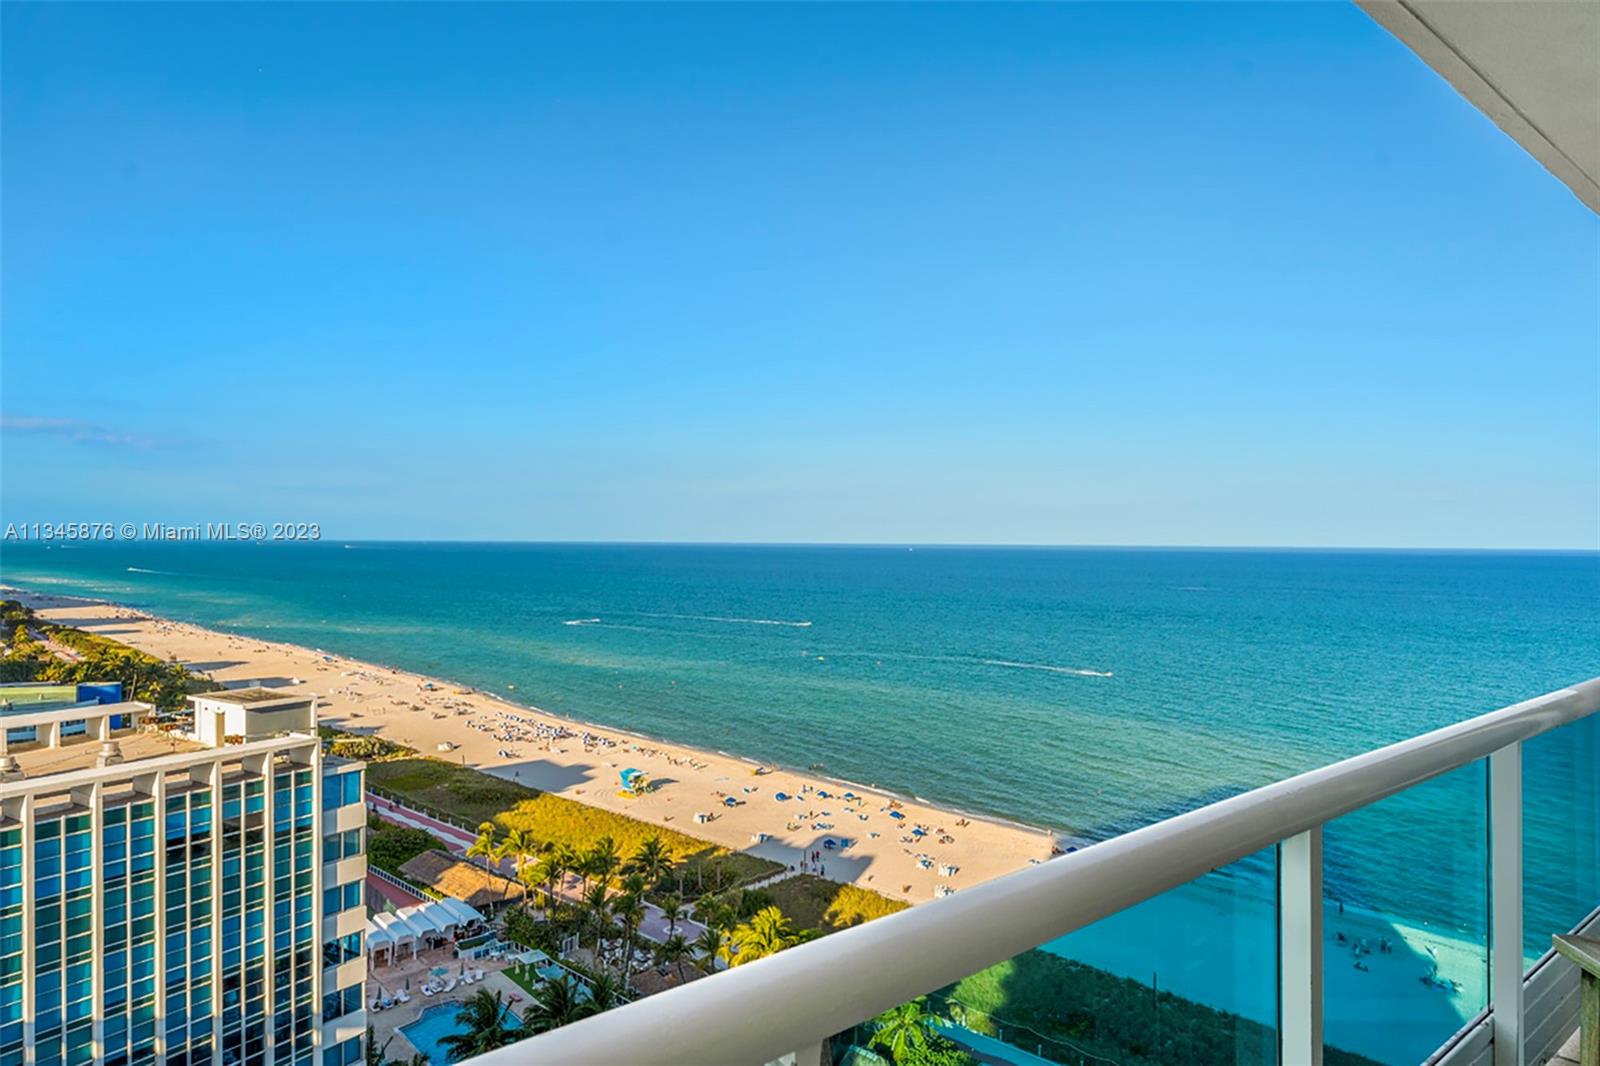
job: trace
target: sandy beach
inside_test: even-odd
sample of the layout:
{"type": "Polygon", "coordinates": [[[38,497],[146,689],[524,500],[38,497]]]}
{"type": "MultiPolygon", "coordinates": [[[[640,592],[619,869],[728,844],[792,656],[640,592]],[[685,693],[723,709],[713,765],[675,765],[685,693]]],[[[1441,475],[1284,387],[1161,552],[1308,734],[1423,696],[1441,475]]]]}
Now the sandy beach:
{"type": "Polygon", "coordinates": [[[99,633],[164,659],[173,658],[229,687],[247,682],[318,696],[322,724],[378,735],[524,784],[790,865],[820,853],[809,869],[835,881],[858,884],[894,898],[920,902],[988,880],[1050,856],[1054,836],[1044,831],[965,815],[864,787],[572,720],[448,681],[294,645],[210,630],[107,602],[3,589],[52,621],[99,633]],[[619,776],[626,767],[645,771],[655,786],[635,799],[621,794],[619,776]],[[849,841],[844,849],[824,849],[823,840],[849,841]]]}

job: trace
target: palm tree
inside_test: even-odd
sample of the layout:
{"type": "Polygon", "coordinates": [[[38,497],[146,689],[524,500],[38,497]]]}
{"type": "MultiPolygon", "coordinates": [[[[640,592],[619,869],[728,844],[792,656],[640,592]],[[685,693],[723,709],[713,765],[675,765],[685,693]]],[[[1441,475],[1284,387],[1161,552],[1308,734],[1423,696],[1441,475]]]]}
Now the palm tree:
{"type": "Polygon", "coordinates": [[[493,821],[483,821],[478,827],[478,834],[473,844],[465,853],[468,858],[483,858],[486,875],[486,889],[492,886],[492,873],[490,862],[497,858],[495,839],[497,828],[493,821]]]}
{"type": "Polygon", "coordinates": [[[455,1018],[459,1031],[440,1037],[439,1044],[454,1062],[482,1055],[513,1042],[516,1036],[506,1025],[508,1011],[501,993],[480,988],[464,1001],[455,1018]]]}
{"type": "Polygon", "coordinates": [[[655,949],[655,957],[658,965],[664,967],[675,967],[680,984],[684,982],[683,966],[692,958],[692,949],[687,940],[680,934],[673,933],[655,949]]]}
{"type": "Polygon", "coordinates": [[[586,1000],[581,993],[581,987],[571,975],[563,975],[559,980],[543,982],[532,991],[529,1005],[522,1013],[523,1026],[526,1031],[535,1034],[547,1032],[596,1013],[592,997],[586,1000]]]}
{"type": "Polygon", "coordinates": [[[619,883],[619,887],[621,892],[642,897],[646,889],[645,880],[639,873],[626,873],[619,883]]]}
{"type": "Polygon", "coordinates": [[[655,886],[672,869],[672,860],[670,854],[659,837],[651,836],[642,842],[640,846],[628,863],[627,868],[643,877],[650,886],[655,886]]]}
{"type": "Polygon", "coordinates": [[[598,952],[602,935],[609,925],[611,900],[603,883],[591,886],[584,894],[582,902],[586,910],[586,924],[589,924],[596,934],[595,948],[598,952]]]}
{"type": "Polygon", "coordinates": [[[622,999],[623,987],[616,977],[605,971],[601,971],[589,980],[590,1005],[593,1013],[603,1012],[619,1004],[622,999]]]}
{"type": "Polygon", "coordinates": [[[645,915],[645,908],[639,896],[631,893],[625,893],[614,900],[612,906],[613,914],[622,926],[625,944],[623,953],[621,974],[624,988],[631,976],[633,951],[637,930],[645,915]]]}
{"type": "Polygon", "coordinates": [[[669,894],[662,898],[660,905],[664,918],[669,922],[669,935],[675,934],[677,926],[686,916],[686,907],[681,897],[675,894],[669,894]]]}
{"type": "Polygon", "coordinates": [[[585,863],[589,874],[604,884],[608,884],[621,865],[621,859],[613,839],[607,835],[597,841],[589,853],[585,863]]]}
{"type": "Polygon", "coordinates": [[[935,1021],[934,1017],[927,1009],[925,999],[920,998],[904,1004],[880,1016],[871,1044],[887,1049],[896,1061],[901,1061],[908,1052],[920,1050],[926,1046],[929,1033],[935,1021]]]}
{"type": "Polygon", "coordinates": [[[539,851],[539,843],[530,831],[522,827],[512,827],[507,833],[498,850],[497,858],[509,858],[513,861],[516,879],[520,882],[525,861],[539,851]]]}
{"type": "Polygon", "coordinates": [[[562,872],[562,877],[556,878],[559,883],[567,872],[580,874],[584,879],[584,889],[588,888],[584,867],[583,858],[571,844],[562,843],[555,846],[551,856],[559,866],[562,872]]]}
{"type": "Polygon", "coordinates": [[[726,958],[729,946],[725,934],[715,926],[708,926],[693,943],[693,948],[702,955],[695,964],[704,972],[710,974],[715,972],[716,962],[719,958],[726,958]]]}
{"type": "Polygon", "coordinates": [[[739,916],[735,909],[725,900],[717,896],[709,895],[697,902],[696,909],[704,924],[718,929],[725,934],[731,933],[739,924],[739,916]]]}
{"type": "Polygon", "coordinates": [[[761,909],[747,922],[733,930],[731,940],[738,953],[730,959],[730,965],[738,966],[769,956],[818,936],[816,930],[797,930],[776,906],[768,906],[761,909]]]}
{"type": "Polygon", "coordinates": [[[553,914],[555,907],[555,888],[566,872],[556,853],[547,853],[525,872],[525,884],[543,886],[546,910],[553,914]]]}

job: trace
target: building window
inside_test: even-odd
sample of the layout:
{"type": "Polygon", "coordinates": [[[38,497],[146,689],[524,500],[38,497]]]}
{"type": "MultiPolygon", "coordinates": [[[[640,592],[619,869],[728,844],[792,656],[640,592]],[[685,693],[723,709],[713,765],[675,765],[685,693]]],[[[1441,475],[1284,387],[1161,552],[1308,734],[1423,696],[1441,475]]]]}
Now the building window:
{"type": "Polygon", "coordinates": [[[343,807],[363,803],[362,771],[350,771],[325,778],[324,783],[323,806],[324,810],[332,810],[343,807]]]}
{"type": "Polygon", "coordinates": [[[324,1066],[352,1066],[360,1060],[362,1055],[361,1044],[361,1037],[353,1037],[335,1046],[324,1050],[322,1062],[324,1066]]]}

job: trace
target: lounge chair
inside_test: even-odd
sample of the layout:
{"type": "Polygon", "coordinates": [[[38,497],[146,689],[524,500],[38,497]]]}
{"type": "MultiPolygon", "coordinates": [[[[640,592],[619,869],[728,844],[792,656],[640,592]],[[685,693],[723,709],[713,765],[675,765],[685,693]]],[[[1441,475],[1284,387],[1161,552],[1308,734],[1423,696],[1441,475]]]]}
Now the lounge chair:
{"type": "Polygon", "coordinates": [[[403,1004],[409,1002],[411,997],[408,992],[401,990],[396,993],[395,1002],[403,1004]]]}
{"type": "Polygon", "coordinates": [[[456,978],[448,978],[442,991],[446,993],[454,990],[457,984],[456,978]]]}
{"type": "Polygon", "coordinates": [[[474,973],[475,980],[480,981],[484,980],[486,971],[482,966],[475,968],[474,973]]]}

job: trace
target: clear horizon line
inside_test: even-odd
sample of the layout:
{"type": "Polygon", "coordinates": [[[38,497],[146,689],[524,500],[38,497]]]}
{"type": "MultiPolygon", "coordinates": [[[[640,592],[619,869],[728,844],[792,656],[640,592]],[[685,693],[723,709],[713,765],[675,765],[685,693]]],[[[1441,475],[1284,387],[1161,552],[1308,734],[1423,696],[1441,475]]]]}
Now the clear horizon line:
{"type": "MultiPolygon", "coordinates": [[[[349,543],[372,544],[414,544],[681,547],[858,548],[955,550],[959,549],[1178,551],[1376,552],[1445,553],[1500,553],[1600,554],[1600,546],[1485,546],[1344,544],[1304,545],[1261,543],[1252,544],[1072,542],[1068,543],[985,541],[864,541],[702,540],[541,538],[326,536],[316,541],[206,541],[197,543],[284,546],[329,546],[349,543]]],[[[26,544],[76,548],[133,544],[149,546],[181,542],[111,540],[88,542],[22,542],[26,544]]],[[[194,541],[180,543],[191,547],[194,541]]]]}

